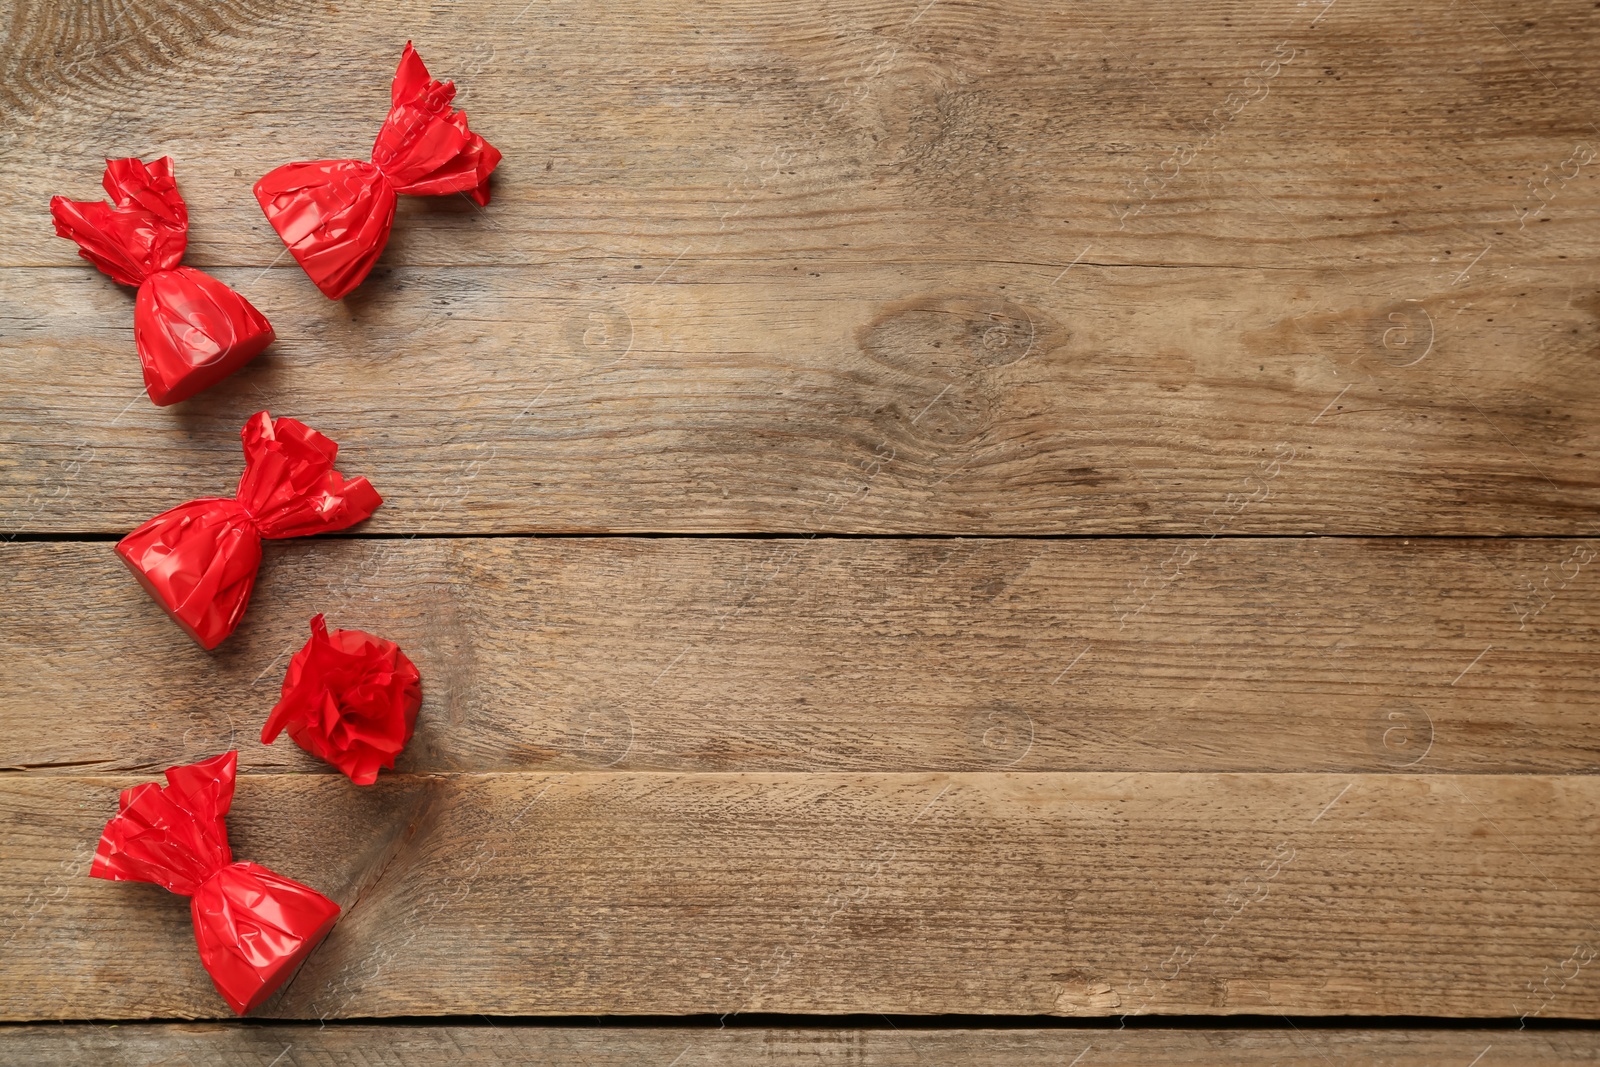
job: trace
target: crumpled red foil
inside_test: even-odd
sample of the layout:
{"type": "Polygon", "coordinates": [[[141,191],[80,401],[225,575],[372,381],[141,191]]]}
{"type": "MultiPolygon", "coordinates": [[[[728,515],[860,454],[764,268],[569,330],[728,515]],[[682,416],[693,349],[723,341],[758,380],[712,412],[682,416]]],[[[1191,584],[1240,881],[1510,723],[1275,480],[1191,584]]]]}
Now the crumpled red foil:
{"type": "Polygon", "coordinates": [[[253,186],[256,197],[269,221],[318,288],[332,300],[345,296],[364,280],[388,241],[399,193],[430,196],[463,193],[481,206],[490,203],[489,176],[501,159],[501,153],[468,127],[466,113],[452,109],[454,83],[432,81],[422,60],[408,41],[392,84],[392,107],[374,145],[370,163],[353,160],[328,160],[287,164],[268,173],[253,186]]]}
{"type": "Polygon", "coordinates": [[[367,518],[383,501],[365,477],[346,480],[334,467],[338,444],[291,417],[273,418],[264,410],[251,417],[241,431],[246,464],[234,498],[204,498],[178,506],[144,523],[117,543],[117,552],[150,594],[187,633],[204,648],[213,649],[236,628],[246,610],[260,562],[262,538],[282,539],[341,530],[367,518]]]}
{"type": "Polygon", "coordinates": [[[147,782],[122,792],[117,815],[107,822],[89,874],[96,878],[153,883],[191,899],[191,914],[200,956],[217,990],[236,1014],[246,1014],[277,990],[331,929],[341,911],[336,903],[314,890],[253,863],[233,861],[224,819],[231,805],[236,777],[237,752],[230,752],[196,763],[166,770],[167,786],[147,782]]]}
{"type": "Polygon", "coordinates": [[[137,287],[134,320],[135,341],[149,397],[159,406],[174,404],[222,380],[254,358],[274,340],[274,330],[258,310],[231,288],[201,271],[179,265],[186,247],[188,212],[174,180],[172,159],[164,156],[147,165],[136,158],[107,161],[103,184],[113,203],[52,198],[50,206],[57,234],[79,244],[80,255],[121,284],[137,287]]]}
{"type": "Polygon", "coordinates": [[[412,736],[421,700],[420,672],[396,644],[359,630],[328,630],[323,614],[311,618],[312,637],[290,661],[279,701],[267,718],[260,739],[271,745],[285,728],[298,746],[336,767],[358,785],[371,785],[377,778],[379,767],[393,768],[396,757],[412,736]]]}

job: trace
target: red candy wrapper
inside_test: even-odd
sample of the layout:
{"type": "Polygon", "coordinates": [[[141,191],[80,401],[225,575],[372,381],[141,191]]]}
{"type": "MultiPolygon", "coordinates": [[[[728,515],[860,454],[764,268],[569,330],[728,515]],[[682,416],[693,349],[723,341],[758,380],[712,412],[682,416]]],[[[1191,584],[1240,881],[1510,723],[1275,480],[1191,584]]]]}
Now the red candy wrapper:
{"type": "Polygon", "coordinates": [[[137,287],[134,320],[135,339],[148,394],[157,406],[175,404],[218,382],[249,362],[272,342],[275,334],[266,319],[237,292],[201,271],[179,265],[185,251],[188,225],[186,206],[176,187],[171,158],[163,157],[147,165],[136,158],[108,161],[103,184],[113,203],[72,201],[57,195],[50,204],[57,234],[77,242],[82,256],[119,283],[137,287]]]}
{"type": "Polygon", "coordinates": [[[234,498],[205,498],[189,502],[153,518],[122,538],[116,550],[146,589],[185,631],[204,648],[214,648],[235,629],[246,610],[261,558],[261,539],[304,536],[340,530],[366,519],[383,501],[365,477],[347,480],[333,468],[339,446],[294,418],[273,418],[265,411],[254,414],[241,431],[246,464],[234,498]]]}
{"type": "Polygon", "coordinates": [[[228,752],[207,760],[166,770],[167,786],[147,782],[122,792],[117,815],[107,822],[91,868],[91,877],[153,883],[191,899],[191,913],[200,956],[218,991],[237,1015],[247,1013],[276,991],[331,929],[340,913],[339,906],[318,892],[253,863],[233,861],[224,819],[231,805],[235,785],[237,752],[228,752]]]}
{"type": "Polygon", "coordinates": [[[488,178],[501,159],[501,153],[469,129],[466,114],[451,108],[455,85],[433,81],[421,59],[408,41],[393,81],[391,109],[374,145],[370,163],[353,160],[330,160],[285,164],[262,177],[254,187],[255,196],[269,221],[318,288],[332,300],[345,296],[364,280],[389,239],[398,193],[425,195],[465,194],[481,206],[489,204],[488,178]]]}
{"type": "Polygon", "coordinates": [[[323,614],[311,618],[312,638],[290,661],[279,701],[268,717],[260,737],[264,744],[272,744],[284,729],[302,749],[337,767],[357,785],[372,785],[380,767],[393,768],[396,757],[412,736],[421,700],[420,672],[395,644],[358,630],[327,630],[323,614]]]}

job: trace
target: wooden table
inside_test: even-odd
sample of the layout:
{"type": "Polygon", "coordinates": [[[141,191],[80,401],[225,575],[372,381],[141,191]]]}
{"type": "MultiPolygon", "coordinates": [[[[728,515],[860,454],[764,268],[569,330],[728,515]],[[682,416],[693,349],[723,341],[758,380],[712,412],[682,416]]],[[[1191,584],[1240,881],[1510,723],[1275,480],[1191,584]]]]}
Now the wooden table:
{"type": "Polygon", "coordinates": [[[1570,0],[1145,4],[943,0],[682,4],[501,0],[281,5],[258,0],[6,0],[0,65],[0,524],[0,1018],[0,1059],[17,1062],[614,1063],[1594,1063],[1600,1038],[1570,1021],[1600,1018],[1600,374],[1600,5],[1570,0]],[[321,888],[346,909],[331,936],[252,1025],[227,1019],[196,956],[184,902],[156,888],[87,879],[88,858],[122,787],[236,745],[243,773],[230,823],[235,853],[321,888]],[[234,637],[206,654],[167,620],[116,561],[111,542],[160,509],[232,489],[242,422],[263,407],[326,431],[387,502],[348,535],[270,544],[252,609],[234,637]],[[171,154],[193,218],[188,260],[238,288],[274,321],[278,343],[230,381],[169,410],[144,399],[131,338],[131,298],[51,233],[49,196],[92,197],[105,156],[171,154]],[[407,36],[504,158],[490,203],[404,198],[389,249],[364,287],[334,304],[284,255],[249,186],[283,161],[366,155],[407,36]],[[424,672],[419,730],[396,771],[361,789],[260,727],[312,612],[399,641],[424,672]],[[593,1016],[696,1016],[621,1028],[593,1016]]]}

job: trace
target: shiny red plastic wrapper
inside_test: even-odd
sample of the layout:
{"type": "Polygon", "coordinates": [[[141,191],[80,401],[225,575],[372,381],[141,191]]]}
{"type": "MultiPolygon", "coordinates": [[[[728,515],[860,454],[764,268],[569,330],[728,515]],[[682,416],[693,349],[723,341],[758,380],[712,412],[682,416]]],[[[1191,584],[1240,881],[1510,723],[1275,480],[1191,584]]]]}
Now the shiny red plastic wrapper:
{"type": "Polygon", "coordinates": [[[214,648],[235,629],[246,610],[259,566],[262,538],[287,538],[341,530],[367,518],[383,501],[365,477],[346,480],[334,467],[338,444],[290,417],[274,419],[264,410],[251,417],[241,432],[246,464],[234,498],[204,498],[178,506],[144,523],[119,541],[116,550],[147,590],[185,631],[204,648],[214,648]]]}
{"type": "Polygon", "coordinates": [[[103,184],[113,203],[52,198],[50,205],[57,234],[78,243],[82,256],[119,283],[138,287],[134,316],[135,340],[148,394],[157,406],[177,403],[229,376],[265,349],[275,338],[270,324],[248,301],[223,283],[196,269],[179,266],[187,244],[187,209],[176,187],[171,158],[163,157],[147,165],[136,158],[107,161],[103,184]]]}
{"type": "Polygon", "coordinates": [[[200,956],[217,989],[236,1014],[246,1014],[278,989],[331,929],[340,912],[339,906],[318,892],[253,863],[233,861],[224,819],[230,807],[235,787],[237,752],[228,752],[207,760],[166,770],[167,786],[146,782],[121,793],[118,814],[106,823],[90,872],[94,878],[155,883],[191,899],[191,914],[200,956]]]}
{"type": "Polygon", "coordinates": [[[261,737],[263,744],[272,744],[285,728],[298,746],[336,767],[358,785],[372,785],[380,767],[393,768],[395,759],[412,736],[421,700],[420,672],[396,644],[358,630],[328,631],[323,614],[311,618],[312,637],[290,661],[280,699],[265,723],[261,737]]]}
{"type": "Polygon", "coordinates": [[[330,160],[286,164],[268,173],[254,185],[255,196],[269,221],[318,288],[332,300],[345,296],[364,280],[389,239],[398,194],[429,195],[463,193],[481,206],[490,203],[489,176],[501,159],[501,153],[468,127],[466,113],[452,109],[454,84],[432,80],[421,58],[408,41],[393,81],[391,110],[375,141],[370,163],[353,160],[330,160]]]}

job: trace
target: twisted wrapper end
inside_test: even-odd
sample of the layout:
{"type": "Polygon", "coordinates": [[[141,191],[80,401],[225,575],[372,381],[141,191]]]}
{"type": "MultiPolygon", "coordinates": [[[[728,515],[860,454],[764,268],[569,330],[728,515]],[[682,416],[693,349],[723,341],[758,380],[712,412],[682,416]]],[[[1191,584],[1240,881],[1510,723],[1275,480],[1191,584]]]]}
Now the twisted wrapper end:
{"type": "Polygon", "coordinates": [[[469,128],[466,113],[450,107],[456,91],[453,83],[432,80],[424,63],[408,40],[391,87],[392,108],[374,144],[372,160],[399,192],[414,195],[443,195],[461,192],[483,207],[489,203],[489,177],[503,157],[497,149],[469,128]]]}
{"type": "Polygon", "coordinates": [[[179,266],[187,244],[187,208],[177,189],[171,157],[162,157],[147,165],[136,158],[108,160],[102,184],[113,202],[71,200],[57,195],[49,202],[57,235],[73,240],[79,247],[79,255],[123,285],[138,286],[151,274],[179,266]]]}
{"type": "Polygon", "coordinates": [[[120,794],[118,813],[107,823],[97,848],[90,876],[104,879],[151,882],[182,895],[190,895],[232,860],[224,820],[231,805],[236,778],[237,752],[228,752],[198,763],[167,769],[168,786],[147,783],[132,787],[120,794]]]}

